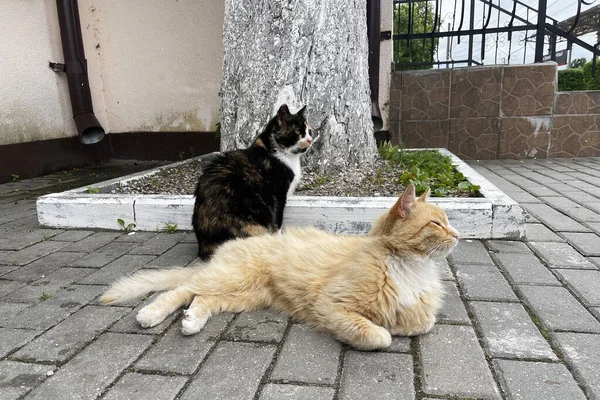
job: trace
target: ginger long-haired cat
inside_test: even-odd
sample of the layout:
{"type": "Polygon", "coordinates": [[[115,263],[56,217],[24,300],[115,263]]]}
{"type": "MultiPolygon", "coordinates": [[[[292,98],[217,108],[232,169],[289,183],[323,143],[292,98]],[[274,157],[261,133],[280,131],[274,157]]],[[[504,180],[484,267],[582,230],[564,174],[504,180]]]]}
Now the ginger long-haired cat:
{"type": "Polygon", "coordinates": [[[182,332],[187,335],[199,332],[211,315],[221,312],[238,312],[270,307],[285,313],[320,330],[329,332],[341,341],[363,350],[386,348],[391,344],[391,334],[411,336],[426,333],[433,327],[440,304],[442,290],[435,261],[445,258],[458,242],[459,233],[449,224],[444,210],[427,202],[428,192],[416,199],[414,187],[410,185],[392,208],[378,219],[368,236],[350,236],[332,235],[314,228],[290,228],[282,235],[266,235],[227,242],[218,249],[209,263],[193,267],[143,272],[119,280],[99,299],[106,304],[123,302],[153,291],[169,290],[138,312],[137,319],[143,327],[155,326],[180,307],[190,305],[184,312],[182,332]]]}

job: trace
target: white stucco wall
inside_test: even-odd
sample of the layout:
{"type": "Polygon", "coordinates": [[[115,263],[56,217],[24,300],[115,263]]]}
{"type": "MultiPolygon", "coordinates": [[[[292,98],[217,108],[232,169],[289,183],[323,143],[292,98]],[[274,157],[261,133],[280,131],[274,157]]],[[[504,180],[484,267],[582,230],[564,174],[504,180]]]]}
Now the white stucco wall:
{"type": "MultiPolygon", "coordinates": [[[[112,133],[139,131],[213,131],[219,118],[222,45],[223,0],[124,0],[116,1],[94,0],[79,0],[79,6],[94,112],[107,132],[112,133]]],[[[0,5],[0,24],[3,28],[0,52],[0,145],[73,136],[77,134],[73,123],[65,75],[55,73],[48,68],[48,61],[63,62],[55,0],[1,0],[0,5]]]]}
{"type": "Polygon", "coordinates": [[[56,4],[54,0],[23,1],[19,0],[1,0],[0,5],[0,25],[2,32],[0,39],[0,145],[73,136],[77,132],[71,120],[72,116],[65,77],[54,73],[48,67],[48,61],[62,61],[62,49],[56,11],[56,4]]]}
{"type": "MultiPolygon", "coordinates": [[[[388,120],[389,114],[389,104],[391,80],[391,64],[393,60],[393,40],[385,40],[380,43],[380,63],[379,86],[379,103],[383,121],[383,130],[388,130],[389,128],[388,120]]],[[[381,32],[388,31],[393,32],[393,0],[381,0],[380,4],[381,10],[381,32]]]]}

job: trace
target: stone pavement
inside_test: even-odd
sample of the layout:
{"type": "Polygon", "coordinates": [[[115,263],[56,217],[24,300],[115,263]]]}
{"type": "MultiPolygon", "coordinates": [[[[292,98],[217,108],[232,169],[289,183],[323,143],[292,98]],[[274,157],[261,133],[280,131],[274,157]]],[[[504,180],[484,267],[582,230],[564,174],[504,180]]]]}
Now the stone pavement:
{"type": "MultiPolygon", "coordinates": [[[[358,352],[271,311],[214,316],[199,335],[183,338],[177,315],[152,329],[142,330],[133,319],[138,309],[150,299],[115,307],[99,306],[95,300],[115,278],[141,269],[186,265],[196,257],[195,238],[188,232],[165,233],[141,232],[129,235],[119,232],[41,229],[35,215],[35,197],[41,193],[89,184],[91,170],[97,181],[119,173],[119,168],[87,169],[0,185],[0,399],[56,399],[284,399],[431,399],[436,398],[595,399],[600,397],[600,158],[474,162],[470,164],[529,210],[526,242],[463,240],[441,270],[448,296],[438,322],[430,334],[413,338],[395,338],[392,347],[384,352],[358,352]]],[[[150,165],[120,165],[128,172],[150,165]]]]}

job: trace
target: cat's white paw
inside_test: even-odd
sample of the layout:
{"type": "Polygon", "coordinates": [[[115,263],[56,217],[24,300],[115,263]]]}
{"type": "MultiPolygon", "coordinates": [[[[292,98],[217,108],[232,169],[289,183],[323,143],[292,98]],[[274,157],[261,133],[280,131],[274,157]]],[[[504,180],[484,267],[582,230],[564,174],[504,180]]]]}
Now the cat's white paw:
{"type": "Polygon", "coordinates": [[[182,328],[181,330],[183,335],[192,335],[198,332],[203,328],[207,321],[207,318],[199,318],[194,315],[190,310],[185,310],[183,315],[182,322],[182,328]]]}
{"type": "Polygon", "coordinates": [[[153,309],[149,306],[146,306],[139,311],[136,318],[137,320],[143,328],[148,328],[153,327],[161,323],[166,317],[166,316],[159,312],[153,309]]]}

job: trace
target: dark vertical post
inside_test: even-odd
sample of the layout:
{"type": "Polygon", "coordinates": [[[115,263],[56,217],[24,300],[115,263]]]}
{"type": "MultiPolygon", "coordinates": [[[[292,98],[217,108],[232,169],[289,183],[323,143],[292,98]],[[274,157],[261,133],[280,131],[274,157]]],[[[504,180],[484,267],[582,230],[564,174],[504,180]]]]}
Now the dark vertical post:
{"type": "Polygon", "coordinates": [[[474,30],[474,26],[475,20],[474,22],[475,14],[475,0],[471,0],[470,19],[470,31],[469,38],[468,59],[468,66],[472,66],[473,54],[473,47],[474,37],[472,31],[474,30]]]}
{"type": "Polygon", "coordinates": [[[368,65],[369,67],[369,79],[371,92],[372,108],[372,119],[375,131],[379,131],[383,126],[383,121],[378,103],[379,91],[380,48],[381,25],[380,0],[367,0],[367,30],[369,49],[368,65]]]}
{"type": "Polygon", "coordinates": [[[546,18],[547,6],[547,0],[538,0],[538,14],[537,27],[536,40],[535,57],[534,62],[538,63],[543,62],[544,44],[546,18]]]}

